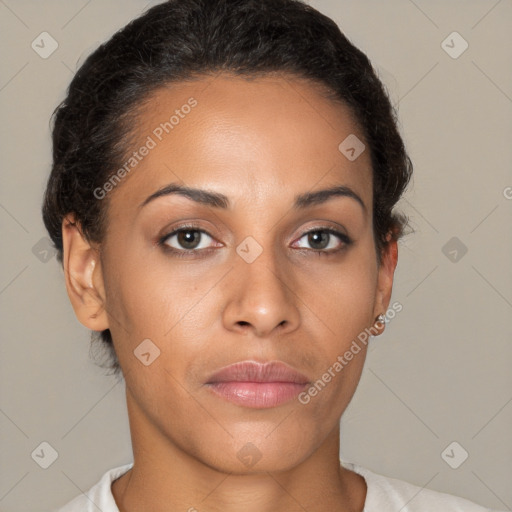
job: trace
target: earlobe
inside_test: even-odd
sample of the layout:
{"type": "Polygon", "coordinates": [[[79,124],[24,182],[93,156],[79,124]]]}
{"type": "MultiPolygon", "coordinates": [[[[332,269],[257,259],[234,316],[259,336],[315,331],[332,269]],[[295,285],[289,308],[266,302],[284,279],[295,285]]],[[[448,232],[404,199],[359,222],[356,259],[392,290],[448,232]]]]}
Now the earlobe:
{"type": "Polygon", "coordinates": [[[63,219],[62,226],[63,250],[63,266],[67,292],[78,320],[89,329],[96,331],[101,331],[109,328],[107,315],[105,307],[105,297],[102,271],[98,250],[87,241],[81,230],[80,225],[76,222],[73,214],[69,214],[63,219]]]}

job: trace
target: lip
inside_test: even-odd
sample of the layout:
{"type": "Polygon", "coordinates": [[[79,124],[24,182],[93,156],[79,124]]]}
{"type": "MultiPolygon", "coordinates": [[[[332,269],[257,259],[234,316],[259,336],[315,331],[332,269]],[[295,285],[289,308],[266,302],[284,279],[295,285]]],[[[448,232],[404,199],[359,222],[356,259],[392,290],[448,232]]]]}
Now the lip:
{"type": "Polygon", "coordinates": [[[254,408],[268,408],[275,407],[289,401],[298,395],[309,383],[308,378],[281,361],[271,361],[264,364],[252,361],[242,361],[223,368],[211,376],[205,384],[211,391],[222,398],[238,405],[254,408]]]}

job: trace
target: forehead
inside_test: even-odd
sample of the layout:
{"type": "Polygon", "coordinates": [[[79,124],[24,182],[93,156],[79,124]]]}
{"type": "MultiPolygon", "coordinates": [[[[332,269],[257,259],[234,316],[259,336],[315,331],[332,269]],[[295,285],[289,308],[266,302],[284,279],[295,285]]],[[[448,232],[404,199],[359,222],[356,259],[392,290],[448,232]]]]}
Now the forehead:
{"type": "Polygon", "coordinates": [[[341,184],[354,188],[370,208],[372,173],[368,147],[355,160],[347,158],[346,141],[364,144],[364,136],[347,105],[327,99],[315,84],[286,75],[248,79],[222,74],[192,81],[166,85],[151,95],[137,114],[132,130],[135,136],[125,164],[130,160],[125,177],[112,195],[111,203],[135,204],[140,202],[157,189],[171,182],[218,191],[236,200],[250,196],[252,203],[272,198],[281,202],[298,194],[332,185],[341,184]]]}

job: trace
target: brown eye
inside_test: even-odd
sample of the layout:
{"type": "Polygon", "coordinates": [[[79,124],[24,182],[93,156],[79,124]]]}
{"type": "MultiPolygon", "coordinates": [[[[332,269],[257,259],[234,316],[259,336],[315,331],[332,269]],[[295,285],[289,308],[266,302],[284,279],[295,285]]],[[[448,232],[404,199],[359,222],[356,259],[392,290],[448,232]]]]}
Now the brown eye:
{"type": "Polygon", "coordinates": [[[187,230],[185,231],[181,231],[177,233],[177,241],[179,245],[183,248],[188,249],[193,249],[197,248],[197,245],[201,238],[201,233],[196,230],[187,230]]]}
{"type": "Polygon", "coordinates": [[[352,240],[346,235],[330,228],[322,228],[309,231],[303,234],[299,240],[306,239],[306,242],[309,247],[299,246],[300,248],[304,248],[321,253],[325,253],[327,254],[335,252],[344,248],[352,243],[352,240]]]}
{"type": "Polygon", "coordinates": [[[196,228],[192,228],[181,228],[176,230],[162,238],[160,242],[163,245],[167,246],[176,251],[194,251],[208,248],[208,239],[212,240],[212,237],[204,231],[196,228]]]}

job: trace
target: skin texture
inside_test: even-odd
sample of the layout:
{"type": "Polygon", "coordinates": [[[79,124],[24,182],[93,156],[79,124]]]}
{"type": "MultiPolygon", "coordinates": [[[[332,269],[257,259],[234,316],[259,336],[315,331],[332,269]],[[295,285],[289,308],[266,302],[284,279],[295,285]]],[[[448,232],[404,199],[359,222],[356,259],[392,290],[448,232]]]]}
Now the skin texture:
{"type": "MultiPolygon", "coordinates": [[[[374,325],[375,317],[388,309],[397,259],[397,242],[389,242],[381,266],[377,267],[372,220],[372,175],[369,148],[351,162],[337,148],[350,133],[364,139],[347,106],[325,99],[317,85],[286,75],[247,80],[224,74],[169,86],[156,92],[137,119],[137,147],[192,96],[198,103],[160,142],[149,152],[109,195],[108,233],[101,247],[86,242],[71,214],[63,222],[65,277],[69,296],[79,321],[92,330],[110,329],[124,375],[135,467],[111,485],[120,511],[261,511],[362,511],[367,490],[364,478],[339,466],[339,422],[359,383],[366,352],[365,347],[305,406],[295,399],[273,408],[251,409],[220,399],[204,385],[210,375],[226,365],[243,360],[284,362],[316,382],[361,332],[374,325]],[[226,194],[231,204],[227,210],[201,205],[179,195],[162,196],[139,208],[147,197],[170,182],[226,194]],[[182,257],[166,252],[156,242],[186,221],[195,221],[204,232],[197,241],[195,253],[182,257]],[[366,210],[353,198],[339,196],[297,212],[291,206],[296,195],[338,185],[348,186],[363,199],[366,210]],[[133,354],[138,345],[148,337],[160,349],[160,355],[147,367],[133,354]],[[325,245],[309,240],[306,232],[327,227],[348,235],[354,243],[347,245],[333,234],[325,245]],[[251,264],[236,252],[246,237],[253,237],[263,251],[251,264]],[[255,446],[261,458],[252,466],[245,465],[236,455],[248,442],[255,446]],[[339,248],[337,253],[319,254],[339,248]]],[[[166,242],[178,251],[187,248],[174,236],[166,242]]]]}

